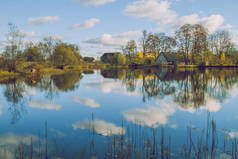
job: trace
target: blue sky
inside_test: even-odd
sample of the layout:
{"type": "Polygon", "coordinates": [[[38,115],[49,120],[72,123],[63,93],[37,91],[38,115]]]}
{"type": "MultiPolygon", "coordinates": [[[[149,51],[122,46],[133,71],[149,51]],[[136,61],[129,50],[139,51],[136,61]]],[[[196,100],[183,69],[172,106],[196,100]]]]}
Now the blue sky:
{"type": "Polygon", "coordinates": [[[4,43],[8,29],[7,24],[11,22],[17,25],[20,30],[26,35],[25,40],[32,40],[36,42],[46,36],[53,36],[64,41],[80,45],[81,49],[83,55],[94,56],[99,56],[104,52],[117,50],[130,39],[139,39],[142,30],[146,29],[153,32],[165,32],[172,35],[175,29],[184,24],[189,23],[193,24],[198,23],[202,24],[207,27],[211,33],[219,29],[225,29],[230,30],[233,35],[234,42],[238,43],[238,24],[237,17],[238,13],[237,9],[238,5],[238,0],[150,0],[43,0],[39,1],[27,0],[2,0],[0,3],[0,48],[4,48],[4,43]]]}

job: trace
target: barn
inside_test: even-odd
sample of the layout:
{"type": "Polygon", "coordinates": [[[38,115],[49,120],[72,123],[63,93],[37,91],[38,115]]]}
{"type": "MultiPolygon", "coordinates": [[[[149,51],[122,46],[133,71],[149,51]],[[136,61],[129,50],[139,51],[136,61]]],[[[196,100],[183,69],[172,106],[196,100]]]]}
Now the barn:
{"type": "Polygon", "coordinates": [[[166,65],[175,65],[176,63],[176,54],[174,53],[166,53],[162,52],[164,53],[160,53],[158,57],[157,57],[155,61],[157,64],[166,65]]]}

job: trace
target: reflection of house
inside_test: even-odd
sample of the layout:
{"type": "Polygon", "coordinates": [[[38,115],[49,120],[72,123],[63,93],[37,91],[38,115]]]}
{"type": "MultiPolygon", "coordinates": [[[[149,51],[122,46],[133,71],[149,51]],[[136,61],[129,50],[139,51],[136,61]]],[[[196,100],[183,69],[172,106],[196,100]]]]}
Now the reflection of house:
{"type": "Polygon", "coordinates": [[[174,53],[160,53],[156,60],[156,63],[163,65],[172,65],[176,64],[176,54],[174,53]]]}
{"type": "Polygon", "coordinates": [[[156,74],[159,78],[161,81],[178,81],[185,80],[188,75],[188,72],[184,71],[176,71],[168,69],[161,69],[160,71],[159,69],[157,73],[156,71],[156,74]]]}

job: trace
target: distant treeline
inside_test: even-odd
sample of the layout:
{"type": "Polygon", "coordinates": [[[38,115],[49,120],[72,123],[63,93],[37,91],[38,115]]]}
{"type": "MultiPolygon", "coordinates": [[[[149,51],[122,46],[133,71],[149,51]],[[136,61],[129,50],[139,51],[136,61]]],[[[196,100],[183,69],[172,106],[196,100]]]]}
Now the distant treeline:
{"type": "MultiPolygon", "coordinates": [[[[238,52],[235,48],[235,44],[233,43],[232,36],[229,31],[221,30],[217,31],[213,34],[209,34],[207,29],[203,26],[199,24],[192,25],[186,24],[181,27],[175,32],[175,36],[169,36],[164,33],[149,33],[145,30],[144,30],[141,38],[139,39],[140,43],[138,45],[135,40],[130,40],[122,49],[123,55],[116,53],[106,57],[107,58],[101,57],[102,62],[110,63],[114,65],[144,64],[146,65],[156,63],[155,59],[162,53],[172,53],[176,55],[176,64],[193,65],[238,65],[238,52]],[[142,51],[137,51],[139,47],[142,51]]],[[[92,57],[82,57],[80,54],[80,47],[77,45],[69,44],[50,36],[38,42],[33,42],[31,41],[26,43],[24,39],[24,34],[13,24],[9,23],[9,30],[6,39],[6,45],[0,57],[0,69],[10,72],[18,72],[17,68],[25,68],[25,66],[20,66],[28,62],[39,63],[43,67],[51,67],[62,68],[67,65],[72,66],[82,65],[86,63],[91,63],[96,60],[92,57]]]]}
{"type": "Polygon", "coordinates": [[[149,59],[153,61],[157,57],[162,53],[172,53],[176,54],[178,61],[183,63],[187,65],[189,64],[204,65],[216,65],[231,64],[236,65],[238,61],[238,52],[235,47],[232,37],[229,31],[223,30],[219,30],[214,33],[210,34],[207,29],[203,26],[199,24],[192,25],[186,24],[176,30],[174,36],[169,36],[164,33],[149,33],[144,29],[142,36],[139,41],[141,43],[137,44],[135,40],[130,40],[126,45],[122,47],[122,51],[126,58],[129,63],[146,63],[145,59],[149,59]],[[138,58],[138,53],[142,54],[143,58],[138,58]],[[138,51],[139,46],[142,51],[138,51]]]}
{"type": "Polygon", "coordinates": [[[72,44],[65,43],[51,36],[43,38],[43,40],[36,43],[31,42],[24,42],[24,36],[17,27],[13,24],[9,23],[9,31],[7,37],[6,45],[2,54],[0,58],[0,70],[6,70],[10,72],[15,72],[19,66],[19,65],[23,65],[24,62],[35,62],[43,64],[49,66],[61,67],[65,65],[78,65],[84,62],[93,62],[95,58],[91,57],[82,57],[80,54],[80,50],[79,46],[72,44]]]}

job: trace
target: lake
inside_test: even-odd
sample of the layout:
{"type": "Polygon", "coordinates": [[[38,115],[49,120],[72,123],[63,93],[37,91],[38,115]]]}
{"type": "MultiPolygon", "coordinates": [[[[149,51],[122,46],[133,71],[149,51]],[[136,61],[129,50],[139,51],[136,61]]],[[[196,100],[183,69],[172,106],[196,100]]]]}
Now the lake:
{"type": "Polygon", "coordinates": [[[115,70],[91,70],[47,76],[34,75],[25,77],[11,78],[3,77],[0,81],[0,88],[1,92],[0,101],[0,158],[10,159],[15,158],[40,158],[59,159],[68,158],[91,159],[104,158],[108,159],[115,158],[141,159],[145,158],[156,159],[188,159],[193,158],[218,159],[237,158],[238,116],[238,69],[181,70],[159,69],[115,70]]]}

